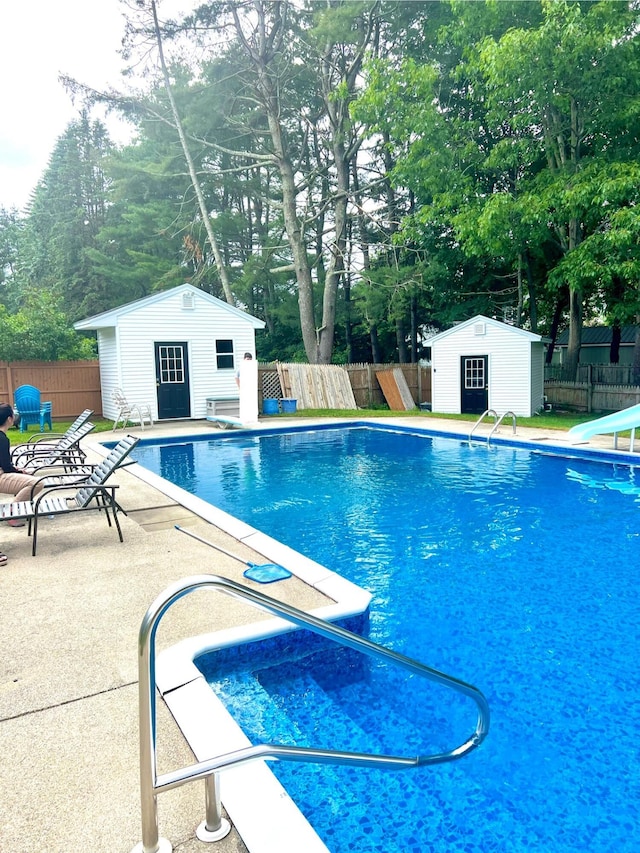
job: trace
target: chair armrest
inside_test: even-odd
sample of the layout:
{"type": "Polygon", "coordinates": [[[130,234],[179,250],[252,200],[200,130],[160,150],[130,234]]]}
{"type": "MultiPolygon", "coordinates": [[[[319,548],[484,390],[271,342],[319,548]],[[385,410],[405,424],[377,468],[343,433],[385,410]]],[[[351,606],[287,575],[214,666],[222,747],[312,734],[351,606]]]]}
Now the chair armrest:
{"type": "Polygon", "coordinates": [[[90,470],[75,473],[66,471],[65,466],[51,466],[48,474],[38,477],[32,486],[30,494],[30,500],[34,501],[34,494],[39,485],[42,483],[44,492],[49,492],[56,488],[77,488],[83,486],[91,475],[96,466],[90,465],[82,467],[90,470]],[[56,468],[61,468],[60,473],[55,473],[56,468]],[[54,480],[48,484],[47,480],[54,480]]]}
{"type": "MultiPolygon", "coordinates": [[[[26,444],[34,444],[44,440],[49,441],[51,437],[63,437],[65,433],[53,432],[48,432],[42,433],[33,434],[28,440],[26,444]]],[[[18,445],[19,447],[23,445],[18,445]]]]}
{"type": "MultiPolygon", "coordinates": [[[[50,495],[53,491],[68,491],[72,490],[74,494],[69,497],[74,497],[79,488],[84,488],[84,484],[80,483],[79,487],[66,485],[53,486],[45,490],[39,494],[33,503],[34,510],[34,514],[38,515],[40,503],[50,495]]],[[[115,505],[115,491],[119,485],[99,485],[89,484],[86,486],[95,492],[110,493],[111,503],[115,505]]]]}

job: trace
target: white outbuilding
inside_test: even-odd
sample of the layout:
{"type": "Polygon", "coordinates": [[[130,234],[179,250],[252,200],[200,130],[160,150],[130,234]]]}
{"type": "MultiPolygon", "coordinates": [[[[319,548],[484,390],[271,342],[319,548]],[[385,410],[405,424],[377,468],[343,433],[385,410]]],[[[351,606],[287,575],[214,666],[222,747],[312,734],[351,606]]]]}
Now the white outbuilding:
{"type": "Polygon", "coordinates": [[[500,416],[509,411],[520,417],[529,417],[544,408],[544,361],[546,340],[542,336],[481,315],[477,315],[437,335],[430,340],[432,359],[432,411],[451,414],[458,413],[480,414],[491,409],[500,416]]]}
{"type": "Polygon", "coordinates": [[[130,404],[149,405],[155,420],[174,419],[202,419],[218,407],[218,414],[238,414],[238,388],[235,375],[246,352],[255,359],[255,331],[264,328],[264,322],[188,284],[169,289],[75,323],[76,331],[97,330],[103,411],[105,417],[115,419],[119,412],[112,398],[112,390],[120,388],[130,404]]]}

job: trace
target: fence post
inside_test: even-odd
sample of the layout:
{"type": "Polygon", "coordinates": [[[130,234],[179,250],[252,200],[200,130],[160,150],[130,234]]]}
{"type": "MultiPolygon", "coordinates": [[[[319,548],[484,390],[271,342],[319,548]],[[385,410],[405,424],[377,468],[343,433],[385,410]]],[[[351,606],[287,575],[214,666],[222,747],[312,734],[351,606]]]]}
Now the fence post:
{"type": "Polygon", "coordinates": [[[593,393],[594,389],[593,378],[593,364],[588,364],[587,379],[588,386],[587,393],[587,412],[590,413],[592,412],[593,404],[593,393]]]}

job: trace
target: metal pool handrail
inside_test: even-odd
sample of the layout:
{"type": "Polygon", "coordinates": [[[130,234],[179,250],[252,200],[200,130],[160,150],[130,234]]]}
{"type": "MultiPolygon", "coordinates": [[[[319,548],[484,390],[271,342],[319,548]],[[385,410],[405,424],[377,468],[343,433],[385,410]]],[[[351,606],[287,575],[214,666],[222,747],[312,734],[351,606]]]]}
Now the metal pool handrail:
{"type": "Polygon", "coordinates": [[[516,433],[516,417],[513,411],[508,411],[504,412],[494,424],[491,430],[487,439],[487,444],[488,446],[493,435],[498,429],[505,418],[510,415],[512,420],[512,431],[514,436],[516,433]]]}
{"type": "Polygon", "coordinates": [[[494,429],[498,421],[498,415],[494,409],[486,409],[474,424],[471,429],[469,433],[468,440],[471,444],[472,437],[474,432],[480,425],[483,422],[484,418],[492,414],[494,418],[494,429]]]}
{"type": "Polygon", "coordinates": [[[190,780],[205,779],[207,820],[201,826],[212,836],[219,832],[222,821],[217,783],[217,771],[258,759],[272,758],[302,762],[348,764],[386,769],[402,769],[446,762],[461,758],[480,745],[488,733],[490,713],[486,698],[476,687],[381,646],[347,630],[223,577],[214,575],[194,575],[168,587],[150,606],[141,623],[138,645],[139,689],[140,763],[142,841],[134,849],[143,853],[168,853],[172,848],[170,842],[159,837],[157,794],[179,786],[190,780]],[[444,685],[473,699],[478,709],[478,718],[474,732],[461,744],[445,752],[413,757],[405,757],[269,744],[261,744],[237,750],[158,776],[156,758],[155,637],[161,619],[172,605],[190,592],[206,587],[216,589],[331,640],[379,659],[394,663],[415,674],[444,685]]]}

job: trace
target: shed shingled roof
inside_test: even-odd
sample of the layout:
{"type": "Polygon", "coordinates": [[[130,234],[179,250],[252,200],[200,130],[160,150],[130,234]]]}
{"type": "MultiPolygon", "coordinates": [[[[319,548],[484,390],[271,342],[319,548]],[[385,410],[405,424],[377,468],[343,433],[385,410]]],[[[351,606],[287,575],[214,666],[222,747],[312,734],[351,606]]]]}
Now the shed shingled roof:
{"type": "MultiPolygon", "coordinates": [[[[596,326],[592,327],[583,327],[581,340],[582,346],[610,346],[612,338],[612,328],[604,326],[596,326]]],[[[637,326],[632,325],[621,327],[621,343],[633,345],[635,341],[635,337],[637,326]]],[[[569,330],[566,329],[559,334],[556,342],[556,346],[568,346],[569,330]]]]}

